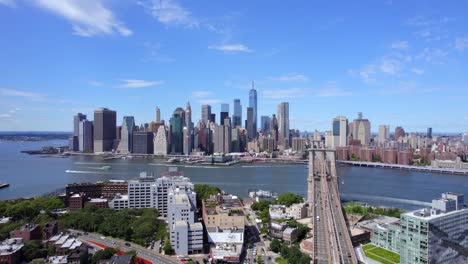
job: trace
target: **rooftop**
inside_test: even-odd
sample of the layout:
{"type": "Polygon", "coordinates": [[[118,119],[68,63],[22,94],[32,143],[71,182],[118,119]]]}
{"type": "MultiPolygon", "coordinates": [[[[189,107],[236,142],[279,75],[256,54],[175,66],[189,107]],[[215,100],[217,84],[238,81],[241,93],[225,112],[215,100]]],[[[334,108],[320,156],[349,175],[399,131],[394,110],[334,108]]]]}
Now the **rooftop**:
{"type": "Polygon", "coordinates": [[[379,217],[365,221],[358,223],[357,226],[364,229],[371,231],[377,224],[381,225],[382,224],[388,224],[397,223],[401,220],[399,218],[384,216],[379,216],[379,217]]]}
{"type": "Polygon", "coordinates": [[[7,239],[1,242],[0,245],[0,256],[10,255],[10,254],[14,253],[22,248],[24,245],[22,238],[10,238],[12,239],[7,239]]]}

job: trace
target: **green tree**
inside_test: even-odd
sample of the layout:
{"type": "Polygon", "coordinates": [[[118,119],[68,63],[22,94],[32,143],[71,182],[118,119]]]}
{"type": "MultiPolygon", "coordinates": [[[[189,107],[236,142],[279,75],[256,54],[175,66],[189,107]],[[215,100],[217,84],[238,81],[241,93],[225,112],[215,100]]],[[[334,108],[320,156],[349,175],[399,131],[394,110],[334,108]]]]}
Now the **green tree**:
{"type": "Polygon", "coordinates": [[[194,187],[195,191],[197,195],[197,204],[200,204],[201,206],[201,201],[204,200],[208,199],[210,196],[211,195],[215,195],[219,193],[221,193],[221,189],[217,188],[219,187],[212,186],[205,184],[195,184],[194,187]]]}
{"type": "Polygon", "coordinates": [[[110,259],[113,255],[117,253],[117,250],[109,247],[105,249],[97,251],[93,256],[91,260],[92,264],[96,264],[97,263],[101,260],[105,260],[110,259]]]}
{"type": "Polygon", "coordinates": [[[281,242],[277,239],[275,238],[271,241],[270,246],[270,250],[276,253],[279,253],[281,249],[281,242]]]}
{"type": "Polygon", "coordinates": [[[166,255],[171,255],[173,250],[171,245],[169,241],[166,241],[164,245],[163,250],[166,255]]]}
{"type": "Polygon", "coordinates": [[[287,206],[291,206],[292,204],[299,203],[303,202],[303,197],[300,196],[296,194],[287,192],[280,195],[279,196],[276,203],[287,206]]]}
{"type": "Polygon", "coordinates": [[[24,244],[23,251],[23,255],[26,261],[30,262],[34,259],[46,257],[47,252],[46,251],[41,249],[41,246],[40,241],[34,240],[30,241],[26,241],[24,244]]]}
{"type": "Polygon", "coordinates": [[[257,263],[261,264],[263,261],[261,255],[258,255],[257,258],[257,263]]]}
{"type": "Polygon", "coordinates": [[[270,201],[266,200],[260,200],[260,201],[255,203],[251,205],[252,210],[258,211],[262,211],[266,209],[269,209],[269,207],[272,203],[270,201]]]}

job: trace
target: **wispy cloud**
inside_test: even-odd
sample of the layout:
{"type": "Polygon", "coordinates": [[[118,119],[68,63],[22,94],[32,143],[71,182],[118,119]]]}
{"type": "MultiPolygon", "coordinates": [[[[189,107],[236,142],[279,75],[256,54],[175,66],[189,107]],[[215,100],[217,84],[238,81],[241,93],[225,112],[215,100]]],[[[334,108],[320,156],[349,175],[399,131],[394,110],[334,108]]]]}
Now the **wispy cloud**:
{"type": "Polygon", "coordinates": [[[182,26],[192,28],[198,27],[199,23],[197,19],[192,16],[190,11],[185,8],[176,1],[172,0],[143,0],[136,2],[141,6],[147,10],[157,21],[167,26],[173,26],[171,25],[182,26]]]}
{"type": "Polygon", "coordinates": [[[160,43],[144,42],[143,45],[145,47],[146,51],[145,57],[142,60],[145,62],[151,62],[166,63],[173,62],[176,60],[174,59],[161,53],[161,49],[162,45],[160,43]]]}
{"type": "Polygon", "coordinates": [[[197,101],[201,104],[207,104],[214,105],[223,103],[226,101],[219,99],[201,99],[197,101]]]}
{"type": "Polygon", "coordinates": [[[455,43],[455,48],[460,51],[463,51],[468,48],[468,38],[456,38],[455,43]]]}
{"type": "Polygon", "coordinates": [[[449,34],[445,27],[447,23],[454,21],[456,19],[449,17],[431,17],[417,16],[407,20],[406,23],[409,27],[415,28],[415,34],[428,42],[437,41],[448,38],[449,34]]]}
{"type": "Polygon", "coordinates": [[[424,70],[417,68],[412,68],[411,71],[416,74],[419,75],[420,75],[424,74],[424,70]]]}
{"type": "Polygon", "coordinates": [[[12,117],[12,115],[8,114],[0,114],[0,119],[8,119],[12,117]]]}
{"type": "Polygon", "coordinates": [[[92,86],[99,87],[103,86],[103,83],[98,81],[92,80],[87,83],[92,86]]]}
{"type": "Polygon", "coordinates": [[[447,60],[448,52],[438,48],[425,48],[420,54],[415,57],[418,59],[420,59],[430,63],[437,64],[442,64],[446,62],[447,60]]]}
{"type": "Polygon", "coordinates": [[[104,6],[101,0],[34,0],[37,6],[43,9],[47,10],[68,20],[71,24],[75,35],[86,37],[91,37],[96,35],[111,34],[117,33],[123,36],[128,36],[132,35],[132,31],[125,26],[122,22],[118,21],[112,11],[104,6]]]}
{"type": "Polygon", "coordinates": [[[18,97],[27,98],[34,101],[44,101],[46,100],[46,96],[41,94],[27,91],[12,89],[0,89],[0,96],[5,96],[18,97]]]}
{"type": "Polygon", "coordinates": [[[393,49],[405,50],[406,49],[409,47],[408,41],[396,41],[392,43],[390,47],[393,49]]]}
{"type": "Polygon", "coordinates": [[[0,0],[0,5],[4,5],[10,7],[16,7],[16,5],[15,1],[11,0],[0,0]]]}
{"type": "Polygon", "coordinates": [[[316,96],[321,97],[336,97],[351,96],[352,94],[352,93],[339,88],[333,87],[329,87],[331,88],[325,88],[317,91],[316,96]]]}
{"type": "Polygon", "coordinates": [[[143,80],[129,79],[125,79],[127,80],[122,80],[122,83],[119,85],[115,87],[120,88],[125,88],[130,89],[143,88],[155,86],[163,84],[163,81],[151,81],[143,80]]]}
{"type": "Polygon", "coordinates": [[[208,47],[210,49],[217,50],[228,53],[241,52],[251,52],[253,51],[246,46],[247,45],[241,44],[225,44],[221,45],[212,45],[208,47]]]}
{"type": "Polygon", "coordinates": [[[376,82],[376,78],[375,76],[377,67],[373,64],[369,64],[367,65],[366,65],[359,70],[359,75],[366,83],[371,84],[376,82]]]}
{"type": "Polygon", "coordinates": [[[212,92],[203,90],[199,91],[193,91],[192,93],[192,97],[198,98],[202,98],[207,97],[212,95],[212,92]]]}
{"type": "Polygon", "coordinates": [[[302,74],[294,73],[289,73],[291,74],[286,74],[281,76],[273,77],[269,78],[269,79],[277,81],[289,82],[296,81],[308,81],[309,79],[308,77],[302,74]]]}

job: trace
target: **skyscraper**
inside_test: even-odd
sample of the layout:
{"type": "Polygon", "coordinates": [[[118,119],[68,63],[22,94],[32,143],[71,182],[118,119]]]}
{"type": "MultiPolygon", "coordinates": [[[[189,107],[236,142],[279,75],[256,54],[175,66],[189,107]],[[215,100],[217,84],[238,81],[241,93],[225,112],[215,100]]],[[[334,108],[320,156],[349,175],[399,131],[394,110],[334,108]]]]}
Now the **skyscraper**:
{"type": "Polygon", "coordinates": [[[203,105],[202,106],[202,121],[207,124],[208,123],[209,123],[211,116],[211,106],[207,104],[203,105]]]}
{"type": "Polygon", "coordinates": [[[216,123],[216,114],[215,113],[211,113],[209,120],[209,122],[216,123]]]}
{"type": "Polygon", "coordinates": [[[132,136],[133,140],[132,141],[132,152],[136,154],[153,154],[154,150],[154,138],[153,140],[154,134],[151,132],[149,132],[135,131],[132,136]]]}
{"type": "Polygon", "coordinates": [[[94,148],[94,152],[100,152],[111,151],[113,148],[113,144],[116,137],[116,112],[105,108],[100,108],[94,111],[94,127],[93,132],[94,148]]]}
{"type": "Polygon", "coordinates": [[[287,148],[289,147],[289,103],[287,102],[281,102],[278,106],[278,129],[279,135],[278,139],[280,142],[280,144],[287,148]]]}
{"type": "Polygon", "coordinates": [[[238,126],[242,126],[242,108],[241,104],[240,99],[234,99],[233,114],[233,125],[234,127],[238,126]]]}
{"type": "Polygon", "coordinates": [[[213,133],[213,137],[214,151],[216,153],[230,153],[231,151],[231,134],[232,132],[230,126],[224,125],[215,125],[213,133]]]}
{"type": "Polygon", "coordinates": [[[270,117],[268,116],[261,116],[261,125],[260,129],[263,135],[268,135],[270,131],[270,117]]]}
{"type": "Polygon", "coordinates": [[[253,121],[254,117],[254,112],[253,107],[247,107],[247,116],[246,125],[247,133],[249,141],[250,141],[256,138],[256,135],[253,121]]]}
{"type": "Polygon", "coordinates": [[[432,128],[430,127],[428,128],[427,129],[427,136],[428,138],[432,138],[432,128]]]}
{"type": "Polygon", "coordinates": [[[257,128],[257,92],[254,87],[254,82],[252,82],[252,87],[249,93],[249,107],[252,107],[253,111],[253,125],[254,135],[256,138],[257,128]]]}
{"type": "Polygon", "coordinates": [[[332,129],[333,135],[333,140],[332,147],[334,148],[339,147],[343,147],[347,146],[347,138],[349,133],[348,128],[348,119],[344,116],[338,116],[333,119],[332,123],[333,131],[332,129]]]}
{"type": "Polygon", "coordinates": [[[358,113],[358,118],[354,120],[353,121],[353,128],[354,130],[353,135],[353,139],[357,139],[360,140],[361,144],[365,146],[368,146],[370,142],[371,133],[370,132],[371,128],[370,130],[371,125],[369,120],[368,119],[364,119],[361,112],[358,113]]]}
{"type": "Polygon", "coordinates": [[[129,153],[132,151],[133,147],[133,134],[135,126],[134,117],[132,116],[124,116],[121,131],[121,138],[119,146],[119,149],[121,153],[129,153]]]}
{"type": "Polygon", "coordinates": [[[79,133],[79,125],[81,121],[86,120],[86,115],[82,114],[83,113],[78,113],[78,114],[74,116],[74,124],[73,134],[71,138],[70,137],[71,142],[70,146],[72,151],[79,151],[79,147],[80,143],[79,138],[80,140],[79,133]]]}
{"type": "Polygon", "coordinates": [[[155,119],[156,123],[161,123],[160,112],[160,111],[159,107],[156,107],[156,121],[155,119]]]}
{"type": "Polygon", "coordinates": [[[158,130],[154,139],[154,153],[155,155],[159,155],[166,156],[167,154],[167,147],[168,143],[167,141],[166,130],[164,126],[159,126],[158,130]]]}
{"type": "Polygon", "coordinates": [[[185,113],[183,109],[179,107],[174,112],[172,117],[170,121],[170,137],[171,147],[170,149],[172,154],[182,154],[183,152],[183,127],[184,117],[185,113]]]}
{"type": "Polygon", "coordinates": [[[379,145],[383,146],[387,140],[388,140],[390,136],[390,131],[389,133],[390,126],[388,125],[379,125],[378,143],[379,145]]]}
{"type": "Polygon", "coordinates": [[[275,142],[274,144],[275,144],[274,148],[277,148],[279,133],[279,129],[278,122],[277,118],[275,114],[273,114],[270,121],[270,131],[271,135],[275,142]]]}
{"type": "Polygon", "coordinates": [[[79,151],[85,153],[89,153],[93,152],[93,121],[83,120],[79,123],[79,133],[78,137],[79,141],[79,151]]]}
{"type": "Polygon", "coordinates": [[[185,118],[184,137],[184,154],[188,155],[189,154],[190,154],[193,148],[193,125],[191,117],[191,107],[189,102],[187,102],[185,113],[185,118]]]}

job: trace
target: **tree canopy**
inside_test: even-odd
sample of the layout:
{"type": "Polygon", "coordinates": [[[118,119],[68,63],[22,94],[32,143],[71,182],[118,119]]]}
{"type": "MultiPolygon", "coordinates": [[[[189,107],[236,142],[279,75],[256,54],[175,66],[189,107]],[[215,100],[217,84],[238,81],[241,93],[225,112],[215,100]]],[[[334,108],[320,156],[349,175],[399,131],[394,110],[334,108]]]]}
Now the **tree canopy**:
{"type": "Polygon", "coordinates": [[[287,206],[291,206],[292,204],[299,203],[303,202],[303,198],[299,195],[292,193],[286,192],[288,193],[284,193],[278,196],[277,203],[283,205],[287,206]]]}

